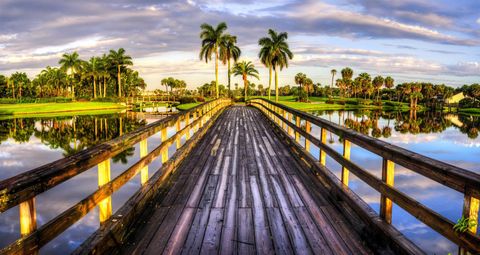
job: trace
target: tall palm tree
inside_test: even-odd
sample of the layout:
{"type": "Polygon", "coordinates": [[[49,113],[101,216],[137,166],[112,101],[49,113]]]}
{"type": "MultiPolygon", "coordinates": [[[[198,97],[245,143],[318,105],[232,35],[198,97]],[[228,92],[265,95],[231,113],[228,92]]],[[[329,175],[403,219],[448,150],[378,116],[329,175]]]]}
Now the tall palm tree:
{"type": "Polygon", "coordinates": [[[373,80],[372,82],[375,90],[377,91],[377,102],[379,99],[380,90],[384,83],[384,78],[381,76],[376,76],[373,80]]]}
{"type": "Polygon", "coordinates": [[[241,52],[240,48],[236,45],[237,41],[237,40],[236,36],[226,35],[225,40],[222,41],[220,47],[220,59],[222,60],[223,64],[227,64],[228,70],[228,89],[230,94],[231,92],[231,65],[230,61],[232,58],[235,63],[236,63],[239,58],[241,54],[241,52]]]}
{"type": "Polygon", "coordinates": [[[284,67],[288,67],[288,60],[293,58],[293,53],[290,51],[288,43],[286,41],[288,38],[288,34],[285,32],[278,33],[271,29],[269,29],[268,33],[270,37],[265,37],[260,39],[258,44],[262,46],[262,48],[259,55],[261,56],[265,54],[261,51],[268,51],[269,54],[267,60],[272,67],[275,74],[275,97],[277,103],[278,101],[279,94],[278,87],[278,71],[283,69],[284,67]]]}
{"type": "Polygon", "coordinates": [[[301,94],[303,87],[303,86],[306,82],[307,76],[303,73],[297,73],[294,78],[295,84],[299,85],[298,93],[299,97],[298,96],[298,101],[302,101],[301,94]]]}
{"type": "Polygon", "coordinates": [[[237,62],[234,66],[232,70],[235,76],[242,76],[242,78],[244,82],[244,99],[246,102],[248,95],[247,96],[248,81],[248,76],[254,77],[258,79],[259,79],[259,75],[252,62],[250,61],[240,61],[242,62],[237,62]]]}
{"type": "Polygon", "coordinates": [[[334,78],[337,72],[336,69],[333,69],[330,71],[332,75],[331,85],[331,89],[330,90],[332,94],[333,92],[333,88],[334,78]]]}
{"type": "Polygon", "coordinates": [[[84,62],[85,68],[84,67],[85,70],[83,74],[84,77],[91,77],[93,81],[93,86],[94,98],[97,98],[97,86],[96,82],[99,77],[101,74],[101,67],[100,65],[101,59],[97,57],[94,57],[90,58],[89,62],[84,62]]]}
{"type": "Polygon", "coordinates": [[[353,83],[352,79],[353,75],[353,71],[351,68],[347,67],[346,67],[341,70],[341,73],[345,88],[346,91],[349,91],[347,90],[353,91],[353,83]]]}
{"type": "Polygon", "coordinates": [[[118,93],[118,97],[122,97],[121,84],[121,69],[127,66],[128,65],[133,65],[132,59],[131,56],[125,55],[125,51],[123,48],[119,48],[118,51],[112,50],[110,50],[110,52],[108,56],[110,63],[117,67],[117,75],[118,93]]]}
{"type": "Polygon", "coordinates": [[[75,98],[74,84],[73,79],[75,74],[79,73],[82,67],[82,60],[79,59],[79,55],[76,51],[70,54],[66,53],[65,53],[59,61],[60,66],[61,64],[61,69],[66,72],[69,77],[71,88],[72,98],[75,98]]]}
{"type": "Polygon", "coordinates": [[[219,98],[218,70],[219,49],[222,45],[222,41],[223,42],[230,36],[223,33],[227,30],[227,26],[225,22],[220,22],[215,29],[210,25],[205,23],[200,26],[201,30],[200,37],[202,39],[202,43],[200,54],[200,60],[205,59],[206,64],[212,57],[212,55],[215,55],[215,78],[216,98],[219,98]]]}
{"type": "Polygon", "coordinates": [[[271,93],[272,73],[272,63],[271,59],[272,51],[272,45],[273,47],[272,40],[269,38],[261,38],[258,43],[259,43],[260,47],[261,45],[262,47],[259,53],[259,58],[262,64],[269,69],[269,75],[268,96],[269,101],[271,98],[271,93]]]}

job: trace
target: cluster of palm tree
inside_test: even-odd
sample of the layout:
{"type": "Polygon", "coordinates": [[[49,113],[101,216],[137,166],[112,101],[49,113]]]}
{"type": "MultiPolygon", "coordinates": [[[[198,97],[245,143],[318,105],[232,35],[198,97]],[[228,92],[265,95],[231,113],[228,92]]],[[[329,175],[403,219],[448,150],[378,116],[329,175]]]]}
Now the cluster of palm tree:
{"type": "MultiPolygon", "coordinates": [[[[161,80],[161,85],[165,86],[168,96],[170,95],[168,92],[168,88],[170,88],[171,93],[174,94],[174,88],[177,95],[177,96],[182,95],[182,93],[186,88],[186,82],[183,80],[179,80],[172,77],[168,77],[161,80]]],[[[169,97],[166,101],[170,101],[169,97]]]]}
{"type": "Polygon", "coordinates": [[[15,72],[10,77],[0,76],[0,97],[22,98],[23,97],[52,97],[69,96],[73,98],[77,96],[97,98],[117,95],[119,97],[127,96],[138,92],[137,90],[146,86],[144,81],[137,72],[127,66],[133,65],[132,58],[127,54],[123,48],[116,50],[110,50],[108,54],[91,57],[88,61],[82,60],[77,52],[65,53],[59,61],[59,67],[52,67],[48,66],[43,70],[31,81],[25,73],[15,72]]]}
{"type": "MultiPolygon", "coordinates": [[[[215,91],[217,99],[220,94],[218,79],[218,64],[220,59],[228,68],[228,91],[231,96],[231,76],[232,72],[236,76],[242,76],[244,83],[244,97],[247,98],[248,89],[248,76],[254,77],[258,79],[258,72],[250,61],[237,62],[241,54],[240,48],[236,45],[237,41],[237,37],[226,33],[227,27],[226,22],[221,22],[215,27],[208,24],[203,24],[200,26],[201,30],[200,37],[201,41],[200,60],[211,61],[213,56],[215,57],[215,91]],[[231,60],[235,61],[235,65],[231,68],[231,60]]],[[[278,33],[271,29],[268,32],[268,37],[261,38],[258,43],[261,47],[259,54],[260,61],[269,69],[269,80],[268,95],[270,100],[272,77],[272,71],[275,72],[275,87],[276,101],[278,101],[278,72],[288,66],[288,60],[293,58],[293,54],[290,50],[287,42],[288,34],[284,32],[278,33]]]]}
{"type": "Polygon", "coordinates": [[[298,100],[302,102],[304,101],[308,102],[309,93],[313,91],[313,81],[309,78],[303,73],[298,73],[295,77],[294,79],[296,84],[299,85],[299,96],[298,100]],[[306,98],[304,98],[304,93],[305,91],[306,98]]]}

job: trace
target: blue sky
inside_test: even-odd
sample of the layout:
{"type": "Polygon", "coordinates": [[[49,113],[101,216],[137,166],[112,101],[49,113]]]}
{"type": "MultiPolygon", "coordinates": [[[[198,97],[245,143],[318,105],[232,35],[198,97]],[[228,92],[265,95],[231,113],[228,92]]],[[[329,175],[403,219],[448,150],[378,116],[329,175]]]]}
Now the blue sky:
{"type": "MultiPolygon", "coordinates": [[[[253,61],[260,71],[261,79],[255,83],[268,84],[267,70],[261,66],[257,58],[258,39],[264,36],[269,28],[288,33],[290,46],[295,55],[288,68],[279,75],[281,85],[292,84],[294,75],[303,71],[315,81],[324,84],[330,83],[330,70],[351,66],[356,74],[366,71],[374,75],[391,75],[397,83],[407,81],[428,81],[456,86],[480,81],[480,1],[472,0],[440,1],[414,0],[344,0],[336,1],[304,0],[255,1],[251,0],[233,1],[207,0],[157,1],[147,0],[129,1],[125,0],[113,1],[0,0],[0,73],[9,74],[17,70],[27,72],[32,79],[46,65],[56,66],[62,53],[76,50],[85,59],[123,46],[134,59],[135,68],[145,78],[149,89],[158,88],[160,79],[170,76],[186,80],[190,89],[214,79],[213,64],[199,61],[198,52],[200,44],[199,27],[204,22],[214,24],[224,21],[229,25],[228,32],[238,36],[238,42],[243,51],[242,59],[253,61]]],[[[220,69],[221,82],[226,83],[226,67],[220,69]]],[[[241,83],[239,78],[234,78],[233,82],[241,83]]]]}

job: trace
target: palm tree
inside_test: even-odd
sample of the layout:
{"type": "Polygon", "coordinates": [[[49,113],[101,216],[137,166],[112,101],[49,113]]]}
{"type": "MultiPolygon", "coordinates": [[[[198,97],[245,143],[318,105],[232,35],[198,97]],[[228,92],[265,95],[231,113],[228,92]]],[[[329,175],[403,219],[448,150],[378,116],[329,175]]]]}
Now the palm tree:
{"type": "Polygon", "coordinates": [[[259,45],[262,46],[262,47],[259,53],[259,58],[262,64],[269,69],[269,77],[268,96],[269,101],[271,98],[271,93],[272,73],[272,64],[271,60],[272,50],[272,40],[269,38],[263,38],[259,40],[259,45]]]}
{"type": "Polygon", "coordinates": [[[342,77],[344,84],[344,85],[346,88],[347,89],[354,90],[352,80],[353,75],[353,71],[351,68],[347,67],[346,67],[341,70],[341,73],[342,77]]]}
{"type": "Polygon", "coordinates": [[[99,77],[101,73],[100,66],[101,59],[97,57],[93,57],[91,58],[90,58],[89,62],[84,62],[85,67],[85,71],[83,74],[84,77],[91,77],[93,80],[93,88],[94,98],[98,97],[97,96],[97,86],[96,82],[99,77]]]}
{"type": "Polygon", "coordinates": [[[117,50],[119,51],[110,50],[110,52],[108,56],[110,63],[117,67],[117,75],[118,93],[118,97],[122,97],[121,84],[121,69],[128,65],[133,65],[132,59],[129,55],[125,55],[125,49],[121,48],[117,50]]]}
{"type": "Polygon", "coordinates": [[[230,60],[233,59],[235,63],[236,63],[241,54],[241,50],[237,45],[236,47],[237,40],[236,36],[226,35],[225,40],[222,41],[220,47],[220,59],[222,60],[223,64],[227,64],[228,68],[228,86],[229,94],[231,94],[231,67],[230,60]]]}
{"type": "Polygon", "coordinates": [[[295,84],[299,85],[298,95],[299,95],[298,101],[302,101],[301,94],[302,89],[303,86],[306,82],[307,76],[303,73],[299,73],[295,76],[294,81],[295,79],[295,84]]]}
{"type": "Polygon", "coordinates": [[[205,59],[206,63],[211,60],[213,53],[215,56],[215,78],[216,98],[220,98],[219,97],[218,70],[219,48],[222,47],[222,43],[228,39],[229,35],[223,34],[227,28],[226,22],[220,22],[215,29],[210,25],[205,23],[200,26],[201,30],[200,37],[202,40],[202,44],[200,54],[200,60],[205,59]]]}
{"type": "Polygon", "coordinates": [[[377,102],[379,99],[380,90],[384,83],[384,78],[381,76],[376,76],[373,80],[372,82],[375,90],[377,91],[377,102]]]}
{"type": "Polygon", "coordinates": [[[246,103],[246,101],[248,96],[247,93],[248,83],[248,79],[247,81],[248,76],[254,77],[258,79],[259,79],[258,71],[255,68],[252,62],[250,61],[242,61],[236,63],[233,68],[232,71],[234,74],[234,76],[242,76],[242,78],[244,82],[244,99],[246,103]]]}
{"type": "Polygon", "coordinates": [[[69,77],[70,77],[70,81],[72,97],[73,98],[75,97],[75,93],[74,88],[73,81],[72,81],[75,74],[76,74],[81,71],[82,65],[82,60],[79,59],[79,55],[76,51],[70,54],[66,53],[65,52],[59,62],[60,66],[61,64],[61,69],[66,72],[69,77]]]}
{"type": "MultiPolygon", "coordinates": [[[[394,79],[392,77],[388,76],[387,76],[384,81],[384,84],[386,88],[391,89],[394,85],[394,79]]],[[[390,95],[392,94],[388,93],[389,97],[389,100],[391,100],[390,95]]]]}
{"type": "Polygon", "coordinates": [[[279,93],[278,88],[278,69],[282,70],[284,67],[288,67],[288,59],[293,59],[293,53],[290,51],[288,43],[285,41],[288,39],[288,35],[286,32],[278,33],[271,29],[269,29],[268,33],[270,37],[265,37],[260,39],[259,43],[262,47],[261,51],[259,55],[262,56],[267,53],[263,53],[262,51],[268,52],[267,62],[271,65],[275,73],[275,92],[276,102],[278,102],[279,93]]]}
{"type": "Polygon", "coordinates": [[[334,78],[337,72],[336,69],[333,69],[330,71],[332,75],[331,86],[331,90],[330,90],[332,94],[333,91],[332,90],[333,88],[334,78]]]}

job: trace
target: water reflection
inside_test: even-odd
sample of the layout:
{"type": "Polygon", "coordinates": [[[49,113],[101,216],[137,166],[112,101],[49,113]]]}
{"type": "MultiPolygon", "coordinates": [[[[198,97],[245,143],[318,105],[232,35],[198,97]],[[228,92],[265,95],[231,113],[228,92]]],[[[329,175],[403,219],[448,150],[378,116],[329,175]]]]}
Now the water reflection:
{"type": "MultiPolygon", "coordinates": [[[[319,111],[311,113],[370,136],[378,138],[387,142],[430,157],[446,162],[465,169],[480,173],[480,139],[477,134],[480,126],[480,118],[475,116],[422,112],[387,112],[366,110],[364,111],[319,111]]],[[[395,164],[395,187],[406,194],[454,222],[461,217],[463,205],[463,195],[455,191],[401,166],[395,164]]],[[[433,254],[457,254],[458,248],[454,244],[394,204],[392,220],[393,225],[428,253],[433,254]]],[[[356,145],[352,145],[351,154],[351,160],[377,177],[381,179],[381,172],[382,158],[356,145]]],[[[352,174],[350,174],[350,188],[365,201],[378,213],[380,208],[380,194],[352,174]]],[[[328,132],[327,140],[332,148],[342,154],[342,138],[328,132]]],[[[341,172],[341,166],[328,156],[326,164],[340,180],[341,172]]],[[[318,157],[319,153],[317,146],[312,146],[309,152],[318,157]]],[[[317,137],[321,136],[319,128],[314,127],[311,134],[317,137]]]]}

